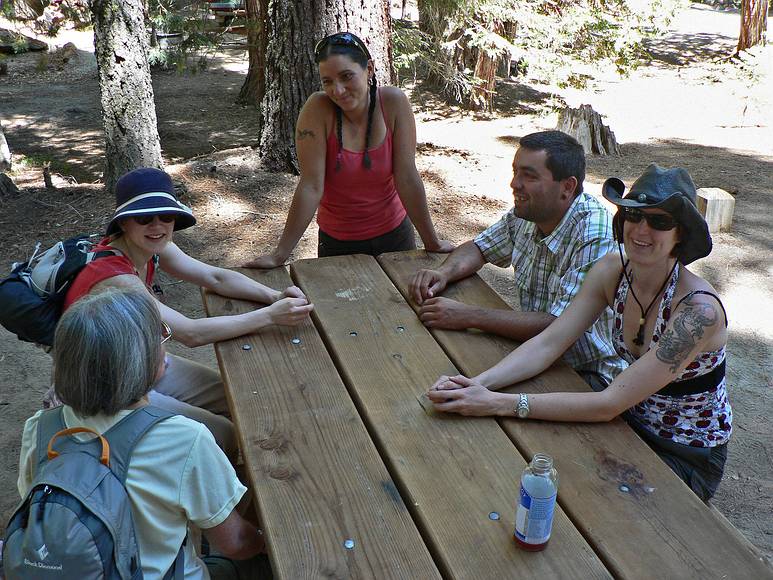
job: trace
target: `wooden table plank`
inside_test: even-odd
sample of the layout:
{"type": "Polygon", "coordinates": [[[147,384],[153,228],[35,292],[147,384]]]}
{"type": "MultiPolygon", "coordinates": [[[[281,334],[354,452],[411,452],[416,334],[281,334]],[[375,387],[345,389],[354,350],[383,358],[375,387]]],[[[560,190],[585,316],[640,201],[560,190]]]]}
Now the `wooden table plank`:
{"type": "MultiPolygon", "coordinates": [[[[772,574],[752,545],[725,520],[718,519],[630,428],[620,418],[608,423],[578,424],[500,419],[501,425],[528,458],[539,450],[553,455],[559,474],[559,503],[588,540],[614,575],[624,578],[771,578],[772,574]]],[[[432,330],[433,334],[456,365],[469,377],[490,367],[517,346],[516,342],[474,331],[454,331],[432,330]]],[[[417,252],[384,254],[378,259],[402,294],[407,294],[411,277],[419,268],[430,268],[442,262],[443,256],[417,252]]],[[[588,391],[588,386],[573,372],[569,373],[564,362],[538,377],[508,389],[515,392],[588,391]]],[[[478,275],[449,286],[444,295],[467,303],[496,308],[510,308],[478,275]]]]}
{"type": "Polygon", "coordinates": [[[519,477],[525,463],[506,435],[492,418],[473,421],[451,417],[432,417],[426,412],[427,402],[419,398],[432,376],[456,370],[372,257],[362,255],[298,261],[291,266],[292,277],[316,305],[313,317],[372,435],[445,578],[510,578],[520,575],[537,578],[572,577],[585,578],[608,577],[607,571],[560,509],[556,510],[554,531],[549,550],[541,553],[527,553],[515,547],[512,536],[519,477]],[[491,512],[500,513],[500,520],[488,519],[491,512]]]}
{"type": "MultiPolygon", "coordinates": [[[[441,578],[435,565],[364,426],[316,330],[310,322],[298,328],[272,328],[253,335],[219,343],[215,347],[241,445],[266,534],[275,578],[294,580],[305,578],[441,578]],[[354,539],[354,549],[344,548],[346,539],[354,539]]],[[[253,304],[205,293],[205,305],[209,315],[234,314],[254,309],[253,304]]],[[[244,273],[276,289],[292,284],[286,269],[265,272],[244,269],[244,273]]]]}

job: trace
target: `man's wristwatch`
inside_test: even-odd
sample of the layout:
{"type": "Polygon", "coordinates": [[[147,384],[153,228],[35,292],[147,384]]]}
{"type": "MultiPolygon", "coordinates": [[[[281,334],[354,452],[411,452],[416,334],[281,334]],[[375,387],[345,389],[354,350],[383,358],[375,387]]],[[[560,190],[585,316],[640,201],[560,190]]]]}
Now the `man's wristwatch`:
{"type": "Polygon", "coordinates": [[[517,418],[522,419],[526,419],[528,416],[530,411],[528,397],[525,393],[520,393],[518,401],[516,405],[515,404],[514,412],[517,418]]]}

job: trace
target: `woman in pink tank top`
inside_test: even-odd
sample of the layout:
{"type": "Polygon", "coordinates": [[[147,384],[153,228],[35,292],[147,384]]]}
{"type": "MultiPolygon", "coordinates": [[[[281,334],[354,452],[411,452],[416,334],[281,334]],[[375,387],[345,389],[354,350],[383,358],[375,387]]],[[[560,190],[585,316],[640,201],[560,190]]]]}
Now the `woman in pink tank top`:
{"type": "Polygon", "coordinates": [[[374,254],[416,248],[411,222],[415,226],[427,251],[450,252],[454,245],[437,237],[427,206],[424,187],[415,165],[415,122],[408,99],[398,87],[377,87],[373,62],[364,43],[354,34],[343,32],[326,37],[316,45],[315,54],[323,90],[310,96],[300,113],[296,127],[296,147],[301,174],[283,232],[276,249],[248,263],[248,267],[274,268],[286,261],[318,210],[319,239],[318,252],[320,256],[360,253],[374,254]]]}

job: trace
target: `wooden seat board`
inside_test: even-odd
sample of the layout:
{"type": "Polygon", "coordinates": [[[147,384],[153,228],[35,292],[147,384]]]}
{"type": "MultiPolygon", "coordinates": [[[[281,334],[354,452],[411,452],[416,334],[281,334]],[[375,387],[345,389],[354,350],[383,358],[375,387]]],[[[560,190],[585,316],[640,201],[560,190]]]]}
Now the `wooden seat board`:
{"type": "MultiPolygon", "coordinates": [[[[215,348],[240,441],[267,538],[274,576],[290,580],[309,578],[440,578],[439,573],[363,424],[316,330],[310,322],[296,328],[272,327],[255,334],[216,344],[215,348]],[[347,538],[355,542],[352,550],[343,546],[347,538]]],[[[209,316],[243,313],[256,308],[251,302],[227,299],[205,291],[204,302],[209,316]]],[[[245,274],[269,286],[280,289],[292,284],[285,268],[266,272],[244,270],[245,274]]]]}
{"type": "Polygon", "coordinates": [[[494,419],[466,420],[453,417],[436,417],[427,412],[428,402],[420,397],[436,374],[454,372],[453,366],[372,257],[363,255],[297,261],[290,267],[293,278],[315,304],[314,319],[370,431],[445,578],[455,578],[537,577],[608,577],[608,572],[560,510],[556,511],[554,532],[548,552],[528,553],[516,548],[511,538],[520,474],[526,463],[494,419]],[[488,517],[493,511],[501,516],[497,521],[488,517]]]}
{"type": "MultiPolygon", "coordinates": [[[[553,455],[559,474],[559,503],[588,540],[614,575],[623,578],[657,577],[662,578],[700,578],[731,577],[770,578],[772,573],[751,544],[727,522],[719,520],[620,417],[608,423],[565,423],[503,419],[499,422],[527,458],[540,451],[553,455]]],[[[517,346],[517,342],[476,331],[433,330],[432,333],[458,368],[467,376],[473,376],[494,365],[517,346]]],[[[416,252],[384,254],[378,260],[399,290],[407,296],[412,275],[421,268],[433,268],[443,262],[445,256],[416,252]]],[[[504,390],[511,392],[576,392],[591,389],[562,362],[535,378],[504,390]]],[[[442,295],[470,304],[491,308],[509,309],[508,305],[477,275],[449,286],[442,295]]]]}

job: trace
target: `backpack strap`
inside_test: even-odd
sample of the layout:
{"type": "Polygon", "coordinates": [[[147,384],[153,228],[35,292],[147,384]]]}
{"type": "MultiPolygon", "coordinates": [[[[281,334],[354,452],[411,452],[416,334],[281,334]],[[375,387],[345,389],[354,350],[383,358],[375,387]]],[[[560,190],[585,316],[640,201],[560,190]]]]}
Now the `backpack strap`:
{"type": "Polygon", "coordinates": [[[110,468],[121,483],[125,485],[128,465],[135,447],[142,437],[156,424],[174,415],[174,414],[153,406],[145,406],[135,410],[116,424],[103,434],[108,441],[110,448],[110,468]]]}
{"type": "Polygon", "coordinates": [[[37,429],[37,444],[36,448],[37,456],[36,471],[37,473],[48,460],[47,454],[49,442],[58,432],[67,428],[63,418],[63,406],[61,405],[45,411],[39,417],[37,429]]]}
{"type": "Polygon", "coordinates": [[[720,306],[723,312],[725,320],[725,327],[727,328],[728,324],[728,320],[727,313],[724,306],[719,297],[715,294],[711,292],[702,290],[697,290],[690,292],[680,299],[677,303],[672,309],[672,311],[676,309],[681,303],[694,295],[698,294],[702,294],[711,296],[716,299],[720,306]]]}
{"type": "MultiPolygon", "coordinates": [[[[110,446],[110,468],[124,486],[131,456],[137,444],[150,429],[158,423],[174,415],[174,414],[156,407],[148,405],[134,411],[103,434],[110,446]]],[[[184,548],[187,542],[187,533],[171,567],[164,576],[162,580],[183,580],[184,574],[184,548]]]]}
{"type": "Polygon", "coordinates": [[[184,549],[187,542],[187,533],[172,565],[164,576],[162,580],[183,580],[184,576],[184,549]]]}

